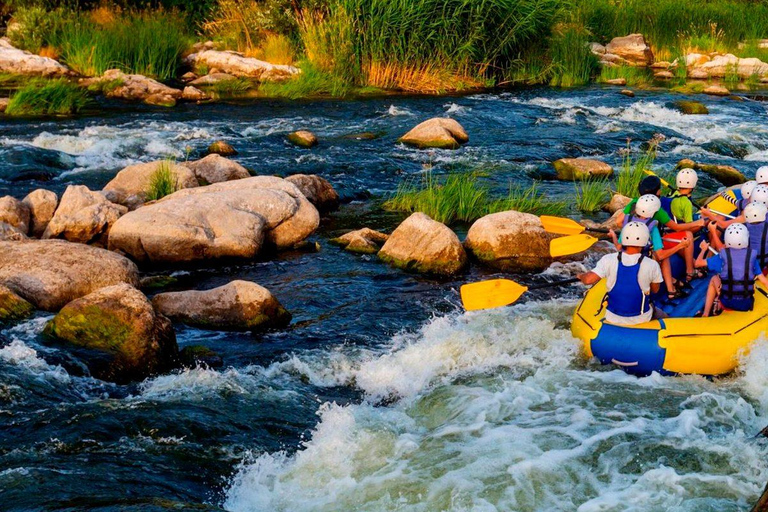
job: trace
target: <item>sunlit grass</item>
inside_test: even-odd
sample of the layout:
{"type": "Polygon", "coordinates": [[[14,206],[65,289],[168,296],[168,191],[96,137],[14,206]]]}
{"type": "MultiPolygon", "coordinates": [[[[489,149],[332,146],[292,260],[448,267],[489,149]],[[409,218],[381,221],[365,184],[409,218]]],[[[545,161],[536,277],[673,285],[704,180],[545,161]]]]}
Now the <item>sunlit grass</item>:
{"type": "Polygon", "coordinates": [[[26,84],[13,94],[5,111],[6,115],[17,116],[62,115],[76,114],[86,107],[90,101],[87,91],[79,86],[64,79],[49,80],[37,79],[26,84]]]}
{"type": "Polygon", "coordinates": [[[151,201],[160,199],[177,191],[179,188],[177,179],[173,171],[174,162],[171,160],[165,160],[159,164],[158,168],[151,177],[148,188],[146,192],[146,197],[147,201],[151,201]]]}
{"type": "Polygon", "coordinates": [[[610,199],[610,195],[607,180],[601,179],[594,179],[590,180],[583,180],[575,184],[575,203],[578,210],[585,213],[592,213],[600,210],[610,199]]]}
{"type": "Polygon", "coordinates": [[[656,158],[659,139],[655,137],[649,141],[647,149],[641,153],[635,158],[628,141],[626,148],[622,150],[623,155],[622,166],[618,173],[616,181],[616,192],[627,197],[636,197],[638,193],[638,187],[643,178],[648,175],[644,171],[650,169],[656,158]]]}

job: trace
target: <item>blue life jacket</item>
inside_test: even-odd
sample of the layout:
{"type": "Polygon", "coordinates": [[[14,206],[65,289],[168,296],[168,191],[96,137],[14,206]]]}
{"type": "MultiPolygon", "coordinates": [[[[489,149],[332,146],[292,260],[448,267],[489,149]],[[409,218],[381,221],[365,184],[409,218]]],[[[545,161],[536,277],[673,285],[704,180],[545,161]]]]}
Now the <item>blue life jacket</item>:
{"type": "Polygon", "coordinates": [[[644,293],[639,284],[638,277],[642,262],[645,256],[641,255],[636,265],[626,266],[622,263],[623,252],[618,253],[618,265],[615,285],[607,294],[607,310],[618,316],[627,317],[632,317],[647,313],[650,309],[650,301],[648,296],[644,293]]]}
{"type": "Polygon", "coordinates": [[[672,213],[671,204],[674,197],[660,197],[661,205],[661,209],[665,211],[671,219],[677,221],[672,213]]]}
{"type": "Polygon", "coordinates": [[[756,256],[762,269],[768,266],[768,222],[759,222],[757,223],[745,223],[746,227],[749,233],[749,247],[754,249],[757,253],[756,256]]]}
{"type": "Polygon", "coordinates": [[[757,255],[751,248],[741,249],[735,249],[723,248],[719,254],[723,264],[720,272],[720,276],[722,283],[721,295],[728,300],[748,300],[753,298],[754,292],[754,281],[756,276],[753,270],[755,260],[757,255]]]}
{"type": "Polygon", "coordinates": [[[746,206],[749,204],[749,200],[744,198],[740,198],[736,203],[736,206],[737,210],[734,214],[733,212],[732,215],[737,216],[741,215],[746,206]]]}
{"type": "MultiPolygon", "coordinates": [[[[637,216],[633,214],[634,215],[625,215],[623,224],[622,228],[631,222],[636,222],[644,224],[648,227],[649,233],[652,235],[654,228],[659,228],[659,222],[652,218],[648,219],[644,219],[637,216]]],[[[648,245],[643,249],[643,254],[648,255],[652,253],[653,249],[653,245],[652,236],[650,236],[648,245]]]]}

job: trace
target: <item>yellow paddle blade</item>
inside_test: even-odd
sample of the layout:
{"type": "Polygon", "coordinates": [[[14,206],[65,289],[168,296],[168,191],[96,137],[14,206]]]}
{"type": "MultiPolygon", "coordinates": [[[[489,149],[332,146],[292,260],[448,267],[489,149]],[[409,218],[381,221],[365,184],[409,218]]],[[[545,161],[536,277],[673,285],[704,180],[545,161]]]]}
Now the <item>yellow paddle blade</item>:
{"type": "Polygon", "coordinates": [[[528,287],[519,284],[511,280],[505,279],[495,279],[463,285],[460,290],[462,302],[467,311],[495,308],[509,305],[517,301],[520,296],[528,290],[528,287]]]}
{"type": "Polygon", "coordinates": [[[548,216],[542,215],[540,219],[543,226],[546,231],[551,233],[567,235],[575,235],[584,232],[585,228],[577,222],[571,219],[558,217],[548,216]]]}
{"type": "Polygon", "coordinates": [[[646,169],[643,171],[646,175],[650,176],[654,176],[659,177],[660,182],[663,186],[668,187],[670,186],[668,182],[662,178],[660,177],[652,171],[648,169],[646,169]]]}
{"type": "Polygon", "coordinates": [[[719,196],[706,205],[706,208],[724,214],[731,214],[736,210],[736,206],[731,202],[722,196],[719,196]]]}
{"type": "Polygon", "coordinates": [[[585,251],[594,245],[598,240],[598,239],[585,234],[568,236],[553,239],[550,243],[550,253],[553,258],[574,254],[585,251]]]}

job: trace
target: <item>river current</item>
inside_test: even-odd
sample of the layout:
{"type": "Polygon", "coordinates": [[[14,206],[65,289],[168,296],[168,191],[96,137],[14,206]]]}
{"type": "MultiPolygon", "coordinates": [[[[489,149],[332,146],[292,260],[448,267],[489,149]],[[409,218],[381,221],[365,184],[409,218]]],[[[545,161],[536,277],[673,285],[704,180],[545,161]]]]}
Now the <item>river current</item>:
{"type": "MultiPolygon", "coordinates": [[[[392,97],[346,101],[258,102],[182,105],[169,111],[110,102],[83,118],[48,120],[0,120],[0,193],[22,197],[39,186],[61,192],[73,182],[98,190],[124,165],[171,156],[179,160],[199,157],[212,140],[225,139],[241,152],[235,159],[259,174],[321,174],[340,192],[344,205],[326,218],[312,239],[323,247],[319,253],[284,253],[278,259],[176,270],[173,289],[210,288],[236,278],[252,280],[269,288],[295,317],[289,329],[259,334],[212,332],[176,325],[179,346],[204,344],[222,355],[224,367],[190,369],[123,387],[84,376],[61,349],[41,337],[48,312],[0,331],[0,510],[108,511],[223,510],[234,512],[271,511],[747,511],[768,481],[768,440],[758,434],[768,423],[768,344],[759,339],[734,375],[712,381],[698,377],[634,377],[585,359],[569,330],[570,316],[583,288],[540,292],[510,308],[466,314],[461,310],[457,290],[462,283],[498,275],[478,267],[454,279],[432,279],[391,269],[372,257],[351,255],[327,243],[329,239],[362,226],[391,231],[403,216],[381,212],[378,204],[405,179],[416,177],[429,165],[439,174],[458,168],[477,168],[497,191],[541,179],[541,189],[556,197],[574,193],[572,184],[552,181],[552,159],[590,155],[618,166],[629,138],[634,149],[657,133],[665,136],[656,165],[669,171],[680,158],[734,165],[749,176],[768,161],[767,103],[749,94],[746,100],[695,96],[711,109],[707,116],[683,116],[671,104],[682,96],[655,91],[624,98],[614,89],[596,87],[572,90],[533,89],[457,97],[392,97]],[[470,143],[458,151],[419,151],[396,144],[396,138],[422,120],[443,114],[458,119],[470,135],[470,143]],[[286,133],[309,128],[322,142],[309,152],[286,144],[286,133]],[[377,134],[373,140],[351,136],[363,132],[377,134]]],[[[554,265],[544,273],[570,277],[595,261],[592,255],[585,261],[554,265]]],[[[703,176],[702,187],[714,191],[718,184],[703,176]]],[[[532,283],[541,276],[512,276],[532,283]]]]}

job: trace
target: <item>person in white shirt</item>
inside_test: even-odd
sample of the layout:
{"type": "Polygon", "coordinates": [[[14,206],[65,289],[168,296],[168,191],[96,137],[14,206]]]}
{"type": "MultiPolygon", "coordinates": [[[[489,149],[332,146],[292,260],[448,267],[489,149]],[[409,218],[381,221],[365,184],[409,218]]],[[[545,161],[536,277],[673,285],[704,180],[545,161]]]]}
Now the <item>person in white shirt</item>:
{"type": "Polygon", "coordinates": [[[605,322],[617,325],[634,325],[650,321],[653,317],[654,310],[648,296],[659,291],[663,278],[659,263],[650,258],[643,256],[642,252],[649,242],[650,234],[647,226],[640,222],[629,222],[621,231],[621,251],[603,256],[592,271],[576,276],[586,285],[593,285],[602,279],[606,279],[607,299],[605,322]]]}

